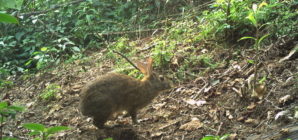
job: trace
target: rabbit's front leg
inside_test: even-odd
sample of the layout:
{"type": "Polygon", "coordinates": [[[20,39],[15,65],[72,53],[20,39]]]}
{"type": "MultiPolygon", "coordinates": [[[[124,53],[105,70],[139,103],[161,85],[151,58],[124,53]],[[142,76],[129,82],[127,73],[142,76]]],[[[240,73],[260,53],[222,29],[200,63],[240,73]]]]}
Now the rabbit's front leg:
{"type": "Polygon", "coordinates": [[[137,110],[134,108],[128,111],[128,112],[130,115],[134,124],[140,124],[137,119],[137,110]]]}

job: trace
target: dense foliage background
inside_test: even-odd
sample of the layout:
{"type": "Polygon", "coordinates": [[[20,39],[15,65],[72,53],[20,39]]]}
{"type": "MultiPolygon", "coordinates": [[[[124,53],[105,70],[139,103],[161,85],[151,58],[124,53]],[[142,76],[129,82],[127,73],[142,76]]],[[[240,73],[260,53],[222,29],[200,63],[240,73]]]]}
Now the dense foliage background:
{"type": "MultiPolygon", "coordinates": [[[[191,46],[197,44],[208,44],[212,41],[211,45],[222,44],[217,46],[240,47],[252,47],[253,41],[241,41],[232,46],[227,45],[235,42],[244,36],[256,36],[253,24],[246,18],[251,9],[253,3],[259,1],[241,0],[220,0],[214,1],[208,0],[202,1],[180,0],[175,1],[171,0],[139,0],[135,1],[125,0],[85,0],[71,1],[67,0],[63,1],[59,0],[46,1],[40,0],[24,0],[20,10],[5,8],[0,8],[4,12],[10,14],[17,18],[20,24],[0,23],[0,69],[8,72],[12,74],[28,72],[35,69],[40,69],[49,66],[57,65],[62,61],[81,58],[84,50],[91,48],[104,48],[115,49],[124,53],[133,52],[133,45],[128,46],[125,42],[132,38],[142,38],[161,33],[160,41],[156,41],[157,45],[153,51],[168,62],[173,52],[167,51],[175,49],[175,45],[170,40],[178,40],[191,46]],[[159,44],[167,44],[167,46],[162,45],[158,48],[159,44]],[[111,44],[115,41],[119,43],[111,44]]],[[[297,8],[298,2],[290,0],[284,1],[271,0],[267,2],[268,6],[262,8],[257,19],[259,24],[262,25],[257,36],[262,36],[269,33],[269,37],[263,42],[268,44],[271,40],[275,40],[282,36],[292,36],[297,38],[297,18],[298,20],[297,8]]]]}

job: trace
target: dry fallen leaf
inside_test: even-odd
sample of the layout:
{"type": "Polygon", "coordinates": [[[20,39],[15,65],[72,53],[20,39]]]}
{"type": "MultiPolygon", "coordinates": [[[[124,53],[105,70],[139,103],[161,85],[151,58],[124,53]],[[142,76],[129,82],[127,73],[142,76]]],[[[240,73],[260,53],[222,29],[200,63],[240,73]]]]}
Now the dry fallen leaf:
{"type": "Polygon", "coordinates": [[[286,135],[290,133],[290,129],[288,128],[284,128],[280,130],[279,133],[283,135],[286,135]]]}
{"type": "Polygon", "coordinates": [[[256,105],[255,102],[251,102],[251,105],[246,108],[250,110],[253,109],[257,106],[256,105]]]}
{"type": "Polygon", "coordinates": [[[189,98],[187,98],[183,100],[185,101],[185,102],[189,104],[194,105],[200,106],[206,104],[207,102],[202,100],[198,100],[197,102],[196,100],[189,98]]]}
{"type": "Polygon", "coordinates": [[[291,98],[291,96],[289,95],[287,95],[279,99],[279,103],[282,104],[283,104],[291,98]]]}
{"type": "Polygon", "coordinates": [[[267,119],[271,119],[273,117],[274,111],[268,111],[267,114],[267,119]]]}
{"type": "Polygon", "coordinates": [[[286,110],[284,111],[278,112],[275,117],[275,120],[277,120],[277,119],[290,113],[290,110],[286,110]]]}
{"type": "Polygon", "coordinates": [[[254,119],[249,119],[245,120],[246,125],[247,124],[251,124],[256,125],[259,123],[258,120],[254,119]]]}
{"type": "Polygon", "coordinates": [[[153,108],[157,110],[163,107],[168,103],[166,102],[161,103],[152,105],[153,108]]]}
{"type": "Polygon", "coordinates": [[[209,52],[208,51],[207,49],[204,49],[200,52],[205,53],[209,52]]]}
{"type": "Polygon", "coordinates": [[[193,95],[191,94],[195,93],[195,91],[187,89],[186,89],[182,91],[184,92],[183,93],[187,95],[193,95]]]}
{"type": "Polygon", "coordinates": [[[190,98],[188,98],[184,99],[185,102],[189,104],[194,105],[196,104],[196,101],[190,98]]]}
{"type": "Polygon", "coordinates": [[[256,86],[255,87],[253,91],[252,90],[252,94],[251,97],[254,98],[262,99],[265,94],[267,90],[267,87],[265,82],[262,82],[262,83],[256,86]]]}
{"type": "Polygon", "coordinates": [[[178,63],[178,59],[176,57],[172,59],[171,62],[173,65],[180,65],[178,63]]]}
{"type": "Polygon", "coordinates": [[[32,107],[34,102],[30,102],[26,104],[27,108],[25,109],[31,109],[31,107],[32,107]]]}
{"type": "Polygon", "coordinates": [[[194,119],[196,120],[192,120],[192,121],[185,124],[179,127],[181,128],[178,129],[189,131],[193,131],[197,130],[197,129],[202,127],[203,125],[200,121],[199,119],[194,119]]]}
{"type": "Polygon", "coordinates": [[[227,111],[226,109],[226,114],[230,120],[234,118],[233,117],[228,109],[227,111]]]}
{"type": "Polygon", "coordinates": [[[197,106],[201,106],[207,103],[207,102],[202,100],[198,100],[196,103],[197,106]]]}
{"type": "Polygon", "coordinates": [[[57,104],[53,106],[48,113],[48,115],[50,115],[55,111],[59,110],[59,109],[63,108],[61,105],[57,104]]]}
{"type": "Polygon", "coordinates": [[[206,87],[204,90],[205,93],[209,91],[212,87],[213,86],[208,86],[210,87],[206,87]]]}
{"type": "Polygon", "coordinates": [[[238,118],[237,121],[241,121],[245,119],[246,118],[242,116],[238,118]]]}
{"type": "Polygon", "coordinates": [[[156,132],[158,133],[154,133],[150,136],[153,137],[159,137],[163,134],[165,133],[162,132],[156,132]]]}
{"type": "Polygon", "coordinates": [[[230,140],[232,140],[236,139],[237,134],[231,134],[229,137],[230,140]]]}

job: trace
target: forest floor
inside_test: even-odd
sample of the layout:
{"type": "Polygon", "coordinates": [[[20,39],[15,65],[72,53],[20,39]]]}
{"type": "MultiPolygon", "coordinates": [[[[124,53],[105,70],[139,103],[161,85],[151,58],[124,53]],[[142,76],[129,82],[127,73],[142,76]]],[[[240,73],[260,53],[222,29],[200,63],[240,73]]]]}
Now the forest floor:
{"type": "MultiPolygon", "coordinates": [[[[230,139],[281,139],[288,138],[295,139],[293,133],[298,127],[296,123],[297,117],[298,86],[297,82],[298,60],[297,50],[295,51],[295,45],[291,39],[284,38],[278,41],[262,50],[258,67],[258,79],[267,76],[260,87],[264,94],[256,98],[251,98],[251,78],[254,72],[253,64],[247,62],[255,59],[254,49],[240,49],[236,55],[236,49],[201,49],[194,47],[186,50],[184,55],[173,55],[169,72],[175,73],[178,67],[184,63],[180,60],[189,55],[199,55],[206,52],[210,53],[215,61],[220,62],[224,59],[231,62],[224,67],[209,69],[207,73],[200,75],[191,74],[195,71],[203,71],[207,69],[199,66],[194,66],[191,72],[185,72],[186,80],[176,80],[171,91],[162,93],[153,100],[149,105],[138,112],[138,119],[142,125],[133,125],[130,117],[125,118],[119,117],[117,119],[108,121],[107,124],[113,124],[118,125],[113,129],[98,129],[92,125],[92,119],[81,115],[78,109],[81,89],[88,81],[98,76],[112,71],[116,60],[105,59],[106,50],[91,50],[84,52],[89,56],[88,60],[78,60],[74,62],[63,64],[53,70],[36,74],[27,78],[21,77],[14,77],[14,88],[5,90],[1,96],[2,99],[12,104],[26,107],[25,111],[16,113],[16,120],[7,119],[3,125],[3,134],[11,134],[19,139],[33,139],[28,136],[29,130],[20,125],[24,123],[40,123],[47,127],[60,126],[66,126],[72,129],[54,134],[50,139],[85,140],[100,140],[110,138],[117,140],[143,140],[147,139],[158,140],[199,140],[208,134],[219,135],[231,134],[230,139]],[[43,90],[55,82],[60,88],[54,101],[42,101],[39,95],[43,92],[52,92],[43,90]],[[289,128],[283,129],[284,133],[280,131],[283,126],[291,124],[289,128]],[[82,67],[88,71],[83,72],[82,67]]],[[[145,41],[138,46],[142,48],[147,42],[145,41]]],[[[178,78],[173,75],[168,79],[178,78]]]]}

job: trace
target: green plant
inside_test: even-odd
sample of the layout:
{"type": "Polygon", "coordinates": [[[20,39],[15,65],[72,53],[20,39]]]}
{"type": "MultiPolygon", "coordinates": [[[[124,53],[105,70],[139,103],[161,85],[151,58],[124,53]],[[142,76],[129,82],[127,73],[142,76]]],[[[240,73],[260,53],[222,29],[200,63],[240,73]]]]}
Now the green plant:
{"type": "Polygon", "coordinates": [[[267,9],[266,12],[270,21],[270,38],[272,38],[274,40],[278,38],[286,35],[292,37],[297,36],[298,32],[297,31],[296,23],[298,22],[298,14],[296,8],[298,4],[298,1],[283,1],[271,0],[269,1],[268,2],[268,6],[265,7],[269,9],[267,9]]]}
{"type": "Polygon", "coordinates": [[[51,101],[56,99],[56,95],[59,91],[60,93],[60,86],[59,86],[55,83],[48,85],[42,92],[42,93],[38,96],[42,98],[42,101],[51,101]]]}
{"type": "Polygon", "coordinates": [[[24,108],[17,106],[10,106],[6,103],[8,102],[1,102],[0,105],[0,121],[1,125],[0,130],[0,139],[1,137],[4,140],[12,140],[15,138],[3,137],[2,136],[3,121],[7,120],[6,119],[6,118],[11,117],[13,119],[15,119],[15,114],[16,116],[17,111],[23,111],[24,109],[24,108]]]}
{"type": "MultiPolygon", "coordinates": [[[[21,9],[21,6],[23,2],[23,0],[12,0],[10,1],[1,1],[1,5],[0,7],[4,7],[11,8],[19,10],[21,9]]],[[[12,23],[16,23],[19,24],[19,21],[14,17],[8,14],[4,13],[0,13],[0,22],[12,23]]]]}
{"type": "Polygon", "coordinates": [[[239,35],[243,35],[244,33],[249,31],[249,29],[250,25],[245,22],[244,19],[244,15],[247,15],[247,11],[246,7],[252,3],[251,1],[247,0],[217,0],[210,6],[210,10],[207,10],[202,12],[202,16],[198,17],[197,16],[198,22],[202,23],[197,25],[200,30],[198,35],[196,35],[195,39],[204,40],[208,39],[220,41],[224,40],[228,41],[232,41],[237,40],[237,39],[239,35]]]}
{"type": "Polygon", "coordinates": [[[175,42],[167,41],[169,40],[163,40],[157,39],[152,42],[157,44],[153,51],[155,55],[153,57],[155,61],[155,65],[159,67],[165,68],[169,63],[171,59],[171,58],[174,54],[173,53],[175,50],[176,45],[175,42]]]}
{"type": "Polygon", "coordinates": [[[32,136],[37,135],[41,135],[41,137],[38,137],[33,140],[47,140],[53,133],[61,131],[70,129],[70,128],[63,126],[57,126],[49,128],[45,128],[45,126],[41,124],[33,123],[29,123],[21,125],[26,128],[31,130],[30,134],[28,135],[32,136]]]}
{"type": "Polygon", "coordinates": [[[253,12],[250,12],[247,18],[251,21],[256,29],[255,37],[243,37],[238,41],[245,39],[253,39],[255,42],[254,47],[256,51],[256,57],[255,62],[250,62],[253,63],[254,63],[254,80],[253,82],[254,88],[257,84],[257,71],[258,69],[257,64],[258,66],[260,44],[264,38],[268,36],[269,34],[264,35],[260,37],[260,33],[259,32],[260,28],[267,24],[264,24],[260,26],[258,23],[258,16],[262,16],[260,14],[265,12],[260,10],[263,6],[267,6],[269,4],[262,2],[258,7],[257,4],[253,4],[252,11],[253,12]]]}
{"type": "Polygon", "coordinates": [[[207,135],[200,140],[223,140],[227,139],[230,135],[231,134],[226,134],[224,135],[220,137],[221,136],[207,135]]]}
{"type": "Polygon", "coordinates": [[[8,76],[9,74],[6,70],[2,69],[0,69],[0,89],[7,88],[12,88],[13,86],[13,82],[8,80],[3,80],[7,74],[8,76]]]}
{"type": "Polygon", "coordinates": [[[13,88],[13,82],[8,80],[1,80],[0,78],[0,89],[4,88],[8,88],[9,89],[13,88]]]}

